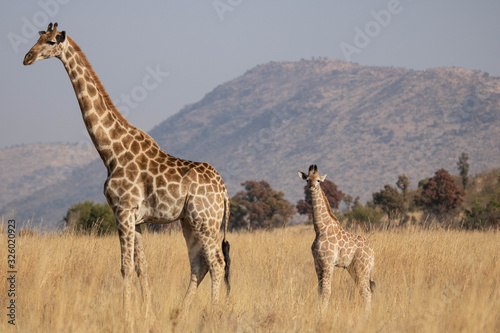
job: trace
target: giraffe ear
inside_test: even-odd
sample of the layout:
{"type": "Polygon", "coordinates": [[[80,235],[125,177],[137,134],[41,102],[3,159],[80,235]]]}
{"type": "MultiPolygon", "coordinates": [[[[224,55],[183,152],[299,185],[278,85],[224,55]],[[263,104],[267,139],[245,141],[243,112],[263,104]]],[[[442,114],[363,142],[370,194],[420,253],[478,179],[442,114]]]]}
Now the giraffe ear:
{"type": "Polygon", "coordinates": [[[58,44],[64,42],[66,37],[66,33],[65,31],[61,31],[60,34],[57,35],[56,38],[58,44]]]}
{"type": "Polygon", "coordinates": [[[324,181],[326,178],[327,174],[324,175],[319,177],[320,181],[323,182],[324,182],[324,181]]]}
{"type": "Polygon", "coordinates": [[[39,36],[45,35],[43,34],[47,33],[44,31],[40,31],[38,32],[39,36]]]}
{"type": "Polygon", "coordinates": [[[307,180],[307,176],[304,172],[298,171],[298,174],[301,179],[306,180],[307,180]]]}

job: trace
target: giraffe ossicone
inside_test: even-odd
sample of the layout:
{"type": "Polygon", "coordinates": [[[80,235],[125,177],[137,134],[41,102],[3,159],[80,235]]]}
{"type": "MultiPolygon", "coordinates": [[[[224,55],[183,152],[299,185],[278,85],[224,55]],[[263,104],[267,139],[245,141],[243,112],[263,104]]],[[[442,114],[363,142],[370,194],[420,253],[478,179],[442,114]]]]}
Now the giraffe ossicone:
{"type": "Polygon", "coordinates": [[[30,65],[39,60],[55,57],[61,60],[69,76],[75,92],[86,128],[108,172],[104,187],[104,194],[116,217],[121,249],[121,269],[124,281],[124,296],[125,318],[129,321],[131,282],[134,268],[140,280],[147,313],[150,313],[151,299],[148,283],[146,262],[140,224],[145,223],[170,223],[180,220],[188,251],[191,269],[191,278],[184,302],[188,304],[205,275],[210,272],[212,282],[212,301],[217,302],[221,281],[224,277],[229,294],[229,244],[226,240],[227,227],[229,215],[229,200],[226,187],[219,173],[209,164],[180,159],[165,153],[149,135],[128,123],[115,106],[81,49],[64,31],[57,31],[57,24],[50,23],[46,31],[41,31],[39,39],[26,55],[22,64],[30,65]],[[220,244],[219,229],[224,221],[223,240],[220,244]]]}
{"type": "Polygon", "coordinates": [[[317,165],[311,165],[307,174],[298,170],[299,177],[307,182],[312,196],[313,222],[316,235],[311,248],[318,280],[318,291],[320,298],[320,307],[322,312],[327,309],[331,293],[332,275],[335,267],[345,268],[354,280],[365,302],[365,312],[369,313],[371,305],[372,294],[375,284],[372,279],[374,264],[374,250],[366,238],[348,232],[342,228],[339,221],[332,212],[327,199],[320,185],[325,179],[327,175],[319,176],[317,165]]]}

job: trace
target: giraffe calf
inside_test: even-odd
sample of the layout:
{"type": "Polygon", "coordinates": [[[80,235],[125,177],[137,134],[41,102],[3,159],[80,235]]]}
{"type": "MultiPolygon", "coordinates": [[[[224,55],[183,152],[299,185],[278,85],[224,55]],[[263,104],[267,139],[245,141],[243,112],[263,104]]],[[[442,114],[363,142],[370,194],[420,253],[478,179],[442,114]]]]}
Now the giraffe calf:
{"type": "Polygon", "coordinates": [[[327,199],[320,185],[325,179],[327,174],[320,176],[315,165],[311,165],[308,174],[298,171],[300,179],[306,180],[312,195],[313,221],[316,236],[311,248],[318,280],[318,290],[320,298],[322,312],[327,308],[331,294],[331,287],[333,271],[335,267],[345,268],[354,280],[365,302],[366,313],[370,312],[372,295],[375,285],[372,276],[374,265],[374,251],[366,238],[348,232],[342,228],[339,221],[333,214],[327,199]]]}

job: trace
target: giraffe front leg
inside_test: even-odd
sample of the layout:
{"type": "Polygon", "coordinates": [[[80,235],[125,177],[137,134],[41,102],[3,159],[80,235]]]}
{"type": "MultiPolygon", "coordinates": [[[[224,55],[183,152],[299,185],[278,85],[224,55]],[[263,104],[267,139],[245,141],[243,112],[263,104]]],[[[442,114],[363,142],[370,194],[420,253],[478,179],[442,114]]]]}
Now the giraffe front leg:
{"type": "Polygon", "coordinates": [[[313,242],[312,251],[314,259],[315,269],[317,274],[318,284],[318,291],[319,303],[320,312],[323,313],[328,306],[329,300],[331,293],[331,277],[332,273],[329,267],[328,263],[320,251],[316,248],[317,244],[313,242]]]}
{"type": "Polygon", "coordinates": [[[324,313],[328,307],[330,298],[331,296],[331,287],[333,271],[333,267],[331,267],[328,265],[323,265],[322,269],[323,271],[322,278],[320,282],[319,283],[321,292],[320,297],[320,307],[321,313],[324,313]]]}
{"type": "Polygon", "coordinates": [[[134,251],[135,269],[138,277],[140,281],[142,294],[146,307],[146,318],[149,319],[154,320],[154,315],[151,309],[151,294],[150,294],[148,277],[147,273],[148,267],[145,255],[143,241],[142,233],[140,225],[135,225],[135,240],[134,251]]]}
{"type": "Polygon", "coordinates": [[[323,269],[321,264],[319,260],[320,259],[315,256],[314,257],[314,263],[318,281],[318,296],[322,297],[321,296],[323,292],[322,286],[323,274],[323,269]]]}
{"type": "Polygon", "coordinates": [[[119,235],[121,250],[121,270],[124,284],[123,287],[123,303],[125,314],[125,320],[130,329],[133,325],[130,317],[131,295],[131,282],[134,270],[134,247],[135,233],[133,219],[133,215],[128,212],[116,212],[115,214],[117,221],[117,226],[119,235]]]}

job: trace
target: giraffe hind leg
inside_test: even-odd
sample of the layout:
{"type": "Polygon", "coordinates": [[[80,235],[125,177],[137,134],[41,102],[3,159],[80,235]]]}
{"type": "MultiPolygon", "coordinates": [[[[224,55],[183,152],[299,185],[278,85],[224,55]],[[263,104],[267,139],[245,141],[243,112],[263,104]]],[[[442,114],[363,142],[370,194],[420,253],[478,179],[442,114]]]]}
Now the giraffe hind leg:
{"type": "Polygon", "coordinates": [[[188,306],[196,292],[199,285],[204,278],[208,272],[209,268],[206,263],[200,242],[196,238],[191,228],[191,224],[186,220],[182,219],[181,224],[188,250],[189,260],[190,260],[191,274],[190,282],[185,296],[183,302],[184,306],[188,306]]]}
{"type": "Polygon", "coordinates": [[[365,304],[365,311],[367,315],[370,311],[371,307],[372,293],[375,284],[370,278],[371,273],[358,260],[353,260],[351,264],[346,268],[349,273],[353,279],[356,285],[359,289],[360,294],[365,304]]]}
{"type": "MultiPolygon", "coordinates": [[[[212,285],[212,300],[215,304],[218,300],[219,296],[220,285],[225,274],[224,261],[224,254],[216,239],[211,239],[207,240],[207,244],[204,244],[204,256],[211,275],[212,285]]],[[[229,294],[229,285],[225,284],[228,289],[229,294]]],[[[225,281],[228,283],[228,280],[225,281]]]]}
{"type": "Polygon", "coordinates": [[[195,295],[198,287],[208,272],[209,270],[208,266],[205,261],[202,251],[198,251],[195,255],[190,255],[191,277],[189,285],[183,302],[186,306],[190,304],[194,295],[195,295]]]}

